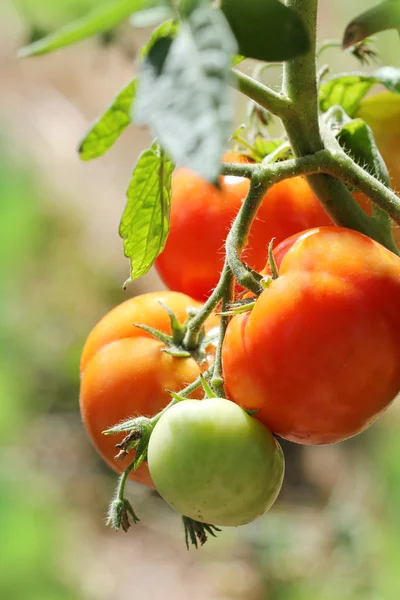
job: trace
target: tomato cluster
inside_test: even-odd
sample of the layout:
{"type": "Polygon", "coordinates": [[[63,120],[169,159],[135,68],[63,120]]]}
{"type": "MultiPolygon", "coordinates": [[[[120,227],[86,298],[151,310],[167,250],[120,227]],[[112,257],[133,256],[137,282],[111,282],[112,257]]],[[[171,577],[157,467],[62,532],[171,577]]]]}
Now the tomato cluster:
{"type": "MultiPolygon", "coordinates": [[[[248,312],[237,314],[230,320],[222,346],[222,369],[227,398],[205,398],[200,385],[191,392],[190,400],[179,402],[155,419],[145,459],[129,476],[137,481],[155,487],[174,509],[197,522],[218,525],[241,525],[268,511],[280,491],[284,470],[283,454],[275,435],[299,444],[325,444],[344,440],[366,429],[389,405],[400,391],[400,258],[371,239],[355,231],[334,226],[303,178],[294,178],[276,185],[264,196],[242,257],[252,268],[270,276],[269,283],[248,312]],[[273,237],[279,242],[273,253],[277,275],[265,267],[268,244],[273,237]]],[[[157,260],[157,268],[166,284],[176,291],[147,294],[129,300],[108,313],[90,333],[81,358],[81,414],[87,430],[97,450],[111,467],[121,473],[132,461],[132,455],[116,460],[116,446],[125,435],[103,436],[104,431],[119,422],[142,415],[153,418],[171,401],[170,391],[178,392],[199,379],[214,360],[213,346],[204,348],[204,335],[219,323],[216,314],[207,319],[202,337],[203,352],[184,344],[185,323],[216,285],[222,265],[224,242],[229,228],[249,189],[248,180],[223,176],[218,190],[184,168],[174,173],[170,233],[165,250],[157,260]],[[179,340],[173,341],[174,353],[162,336],[171,335],[171,311],[183,332],[179,340]],[[158,330],[160,335],[155,339],[148,327],[158,330]]],[[[354,195],[365,211],[371,212],[371,205],[363,195],[354,195]]],[[[232,154],[228,160],[240,160],[232,154]]]]}

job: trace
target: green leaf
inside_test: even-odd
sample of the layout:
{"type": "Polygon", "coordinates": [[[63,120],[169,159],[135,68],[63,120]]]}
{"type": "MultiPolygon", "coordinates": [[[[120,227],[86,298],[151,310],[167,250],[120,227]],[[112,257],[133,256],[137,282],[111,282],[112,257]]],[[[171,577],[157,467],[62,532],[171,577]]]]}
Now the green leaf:
{"type": "MultiPolygon", "coordinates": [[[[115,142],[131,122],[132,108],[136,97],[137,87],[137,78],[135,78],[119,92],[105,112],[92,126],[86,134],[79,146],[79,154],[81,159],[87,161],[103,155],[115,142]]],[[[154,30],[148,42],[141,50],[141,56],[144,58],[155,41],[164,35],[168,35],[175,36],[179,26],[174,21],[167,21],[154,30]]]]}
{"type": "Polygon", "coordinates": [[[233,94],[229,86],[231,55],[236,54],[236,43],[221,12],[205,5],[193,11],[187,21],[183,21],[176,39],[164,37],[157,40],[142,63],[139,89],[134,111],[135,122],[149,124],[162,145],[171,156],[175,163],[187,166],[208,180],[215,182],[218,176],[220,159],[230,132],[233,115],[233,94]]]}
{"type": "Polygon", "coordinates": [[[298,13],[287,7],[277,0],[221,0],[221,7],[237,40],[240,53],[249,58],[274,62],[287,60],[307,52],[309,48],[309,42],[307,33],[303,23],[298,13]]]}
{"type": "Polygon", "coordinates": [[[277,160],[281,158],[289,158],[291,154],[290,149],[284,148],[285,140],[281,139],[266,139],[258,135],[253,144],[254,154],[253,158],[257,160],[263,160],[267,156],[277,151],[281,146],[283,157],[277,156],[276,159],[277,160]]]}
{"type": "Polygon", "coordinates": [[[128,200],[122,217],[119,232],[124,241],[124,252],[126,257],[130,259],[131,281],[145,274],[151,267],[157,257],[164,248],[169,229],[169,223],[171,192],[171,178],[174,166],[156,142],[151,148],[142,153],[136,165],[127,193],[128,200]]]}
{"type": "Polygon", "coordinates": [[[339,105],[343,107],[347,114],[351,116],[355,114],[362,99],[377,81],[376,78],[370,75],[356,74],[349,74],[347,75],[339,75],[334,77],[321,86],[319,97],[320,107],[323,112],[327,111],[331,106],[339,105]]]}
{"type": "Polygon", "coordinates": [[[386,0],[358,16],[350,22],[346,28],[343,39],[343,49],[351,46],[376,33],[390,29],[400,29],[400,2],[397,0],[386,0]]]}
{"type": "MultiPolygon", "coordinates": [[[[337,137],[340,144],[354,160],[388,187],[390,188],[390,178],[388,169],[377,147],[373,133],[371,129],[367,123],[361,119],[357,118],[349,122],[342,128],[337,137]]],[[[392,225],[391,220],[387,213],[377,205],[373,204],[373,216],[381,228],[386,230],[389,235],[390,235],[392,225]]]]}
{"type": "Polygon", "coordinates": [[[390,186],[390,180],[388,171],[384,161],[377,147],[372,130],[362,119],[358,118],[350,121],[342,127],[341,131],[338,133],[337,138],[342,147],[349,153],[356,162],[365,168],[376,177],[388,186],[390,186]]]}
{"type": "Polygon", "coordinates": [[[352,116],[356,115],[362,100],[374,85],[381,84],[391,91],[400,94],[400,69],[385,66],[378,69],[371,74],[367,74],[357,73],[334,76],[321,86],[319,94],[320,109],[324,112],[333,106],[338,105],[342,107],[348,115],[352,116]]]}
{"type": "Polygon", "coordinates": [[[126,128],[131,123],[131,112],[136,93],[137,84],[137,80],[134,79],[120,91],[106,111],[94,124],[86,134],[79,146],[79,154],[81,159],[87,161],[98,157],[102,155],[111,147],[126,128]]]}
{"type": "Polygon", "coordinates": [[[151,49],[160,38],[167,37],[173,39],[175,38],[178,32],[179,28],[179,22],[172,20],[168,20],[156,28],[152,33],[148,41],[141,49],[140,54],[140,58],[143,60],[147,55],[151,49]]]}
{"type": "Polygon", "coordinates": [[[165,0],[114,0],[112,2],[94,9],[84,17],[65,26],[56,32],[49,35],[21,49],[18,54],[19,57],[25,57],[45,54],[81,41],[92,36],[103,33],[110,30],[120,23],[128,18],[133,13],[149,7],[165,4],[165,0]]]}

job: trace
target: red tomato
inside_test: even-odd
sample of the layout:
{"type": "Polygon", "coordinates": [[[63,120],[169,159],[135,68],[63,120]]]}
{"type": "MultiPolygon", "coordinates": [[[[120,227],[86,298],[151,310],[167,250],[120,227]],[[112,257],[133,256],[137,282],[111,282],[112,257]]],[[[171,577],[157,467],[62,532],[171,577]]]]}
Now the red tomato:
{"type": "MultiPolygon", "coordinates": [[[[204,300],[217,284],[224,260],[224,243],[232,222],[248,192],[250,182],[246,179],[228,176],[220,178],[220,191],[188,169],[180,169],[173,173],[172,185],[171,226],[165,249],[156,261],[156,267],[165,284],[172,289],[186,293],[199,300],[204,300]]],[[[259,271],[265,265],[269,241],[274,237],[277,243],[295,233],[315,226],[331,224],[331,220],[303,178],[298,177],[281,182],[274,186],[267,192],[251,229],[247,247],[243,253],[243,259],[253,268],[259,271]]],[[[233,153],[224,157],[227,161],[240,162],[247,159],[233,153]]]]}
{"type": "Polygon", "coordinates": [[[258,298],[252,312],[236,316],[229,324],[223,347],[223,367],[228,396],[244,408],[259,411],[255,416],[277,435],[292,441],[305,444],[321,444],[342,441],[367,428],[393,400],[400,389],[400,259],[376,242],[354,231],[332,227],[321,227],[298,234],[277,247],[275,255],[280,275],[258,298]]]}
{"type": "MultiPolygon", "coordinates": [[[[135,416],[153,416],[168,404],[171,399],[166,389],[178,391],[195,380],[203,369],[193,358],[176,358],[163,351],[163,344],[133,324],[141,324],[150,326],[168,334],[171,333],[169,318],[166,312],[159,303],[159,299],[175,312],[181,323],[187,318],[187,310],[192,307],[199,308],[199,304],[184,294],[169,291],[146,294],[132,298],[113,309],[97,324],[88,337],[81,358],[81,378],[80,405],[83,422],[92,441],[99,453],[114,470],[122,472],[132,460],[132,455],[118,463],[114,458],[117,453],[115,446],[125,435],[105,436],[101,432],[119,422],[135,416]]],[[[131,471],[130,478],[148,485],[152,484],[146,463],[142,464],[137,471],[131,471]]],[[[216,325],[216,318],[212,316],[206,325],[206,330],[216,325]]],[[[200,398],[204,394],[198,389],[191,397],[200,398]]]]}

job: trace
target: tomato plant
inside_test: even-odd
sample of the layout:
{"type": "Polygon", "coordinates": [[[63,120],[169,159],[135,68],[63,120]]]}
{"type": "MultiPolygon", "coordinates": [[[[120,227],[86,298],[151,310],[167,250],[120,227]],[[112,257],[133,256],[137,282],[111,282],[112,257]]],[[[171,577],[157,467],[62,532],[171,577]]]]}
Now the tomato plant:
{"type": "Polygon", "coordinates": [[[195,400],[178,403],[166,412],[157,423],[151,436],[148,451],[148,461],[150,472],[157,489],[170,506],[180,513],[197,521],[223,526],[236,526],[245,524],[260,516],[272,506],[280,490],[284,472],[284,457],[279,444],[267,429],[232,402],[217,397],[200,401],[195,400]]]}
{"type": "Polygon", "coordinates": [[[228,395],[244,408],[258,411],[256,417],[278,435],[292,441],[305,444],[320,444],[341,441],[362,431],[391,403],[400,390],[400,347],[399,343],[400,259],[369,238],[353,231],[328,227],[309,230],[286,241],[275,251],[280,276],[258,297],[252,312],[235,317],[228,327],[223,346],[223,366],[228,395]]]}
{"type": "Polygon", "coordinates": [[[156,140],[139,156],[127,190],[127,200],[119,230],[131,269],[126,284],[147,272],[155,263],[163,279],[175,292],[142,296],[117,307],[90,333],[81,360],[81,405],[83,421],[100,454],[122,475],[109,514],[112,527],[126,529],[137,517],[123,493],[128,476],[151,484],[145,461],[148,456],[156,484],[169,503],[185,514],[185,525],[194,543],[213,531],[211,522],[234,525],[252,519],[267,509],[280,485],[283,463],[279,448],[266,428],[295,442],[317,444],[339,441],[362,431],[390,404],[400,387],[399,253],[392,224],[400,225],[400,201],[389,185],[396,180],[394,143],[388,133],[397,133],[396,108],[400,87],[400,70],[386,65],[370,72],[331,74],[320,59],[327,48],[348,48],[350,56],[364,64],[376,55],[368,35],[400,27],[397,3],[387,0],[356,17],[345,27],[342,41],[317,43],[317,0],[236,0],[167,2],[163,0],[116,0],[66,28],[21,50],[24,56],[46,53],[97,34],[103,34],[124,21],[142,25],[165,17],[140,52],[138,75],[127,83],[79,145],[79,156],[86,161],[104,154],[132,122],[149,125],[156,140]],[[390,110],[374,123],[379,103],[366,96],[378,83],[391,92],[390,110]],[[248,98],[248,120],[235,131],[233,87],[248,98]],[[282,68],[282,87],[277,91],[267,85],[266,61],[282,68]],[[216,307],[220,313],[217,342],[207,361],[208,334],[216,307]],[[220,400],[182,401],[190,395],[201,398],[200,384],[220,400]],[[224,399],[227,392],[240,406],[257,411],[255,419],[224,399]],[[269,255],[269,279],[259,273],[269,255]],[[255,65],[240,67],[246,58],[255,59],[255,65]],[[123,460],[115,462],[116,442],[123,460]],[[205,304],[198,306],[184,292],[205,304]],[[180,436],[171,438],[172,425],[180,436]],[[156,303],[161,296],[167,310],[156,303]],[[241,285],[244,295],[234,297],[241,285]]]}
{"type": "MultiPolygon", "coordinates": [[[[200,305],[182,293],[168,292],[147,293],[133,298],[121,304],[105,315],[88,336],[81,358],[81,381],[80,404],[83,423],[95,447],[106,462],[116,471],[123,472],[132,459],[116,460],[116,444],[122,441],[124,434],[106,436],[102,433],[117,423],[138,415],[153,416],[166,406],[171,399],[167,389],[178,391],[195,380],[208,363],[200,364],[191,357],[178,358],[166,352],[163,342],[153,338],[151,334],[135,325],[151,326],[166,334],[172,333],[168,314],[160,302],[173,311],[182,324],[188,316],[187,309],[199,309],[200,305]]],[[[129,474],[132,479],[148,485],[153,485],[145,463],[129,474]]],[[[207,325],[208,329],[217,323],[212,317],[207,325]]],[[[193,392],[193,397],[199,397],[198,390],[193,392]]]]}

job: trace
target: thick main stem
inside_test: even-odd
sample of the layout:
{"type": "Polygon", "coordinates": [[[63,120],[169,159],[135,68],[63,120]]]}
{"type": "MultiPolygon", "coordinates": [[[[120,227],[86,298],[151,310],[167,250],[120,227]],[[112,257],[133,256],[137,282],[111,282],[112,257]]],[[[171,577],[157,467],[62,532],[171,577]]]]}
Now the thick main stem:
{"type": "Polygon", "coordinates": [[[286,5],[299,13],[307,30],[310,46],[308,53],[288,61],[284,64],[283,93],[292,101],[292,109],[289,114],[284,116],[284,124],[287,129],[294,153],[299,156],[316,152],[324,147],[319,128],[318,117],[318,106],[316,64],[316,33],[318,0],[286,0],[286,5]]]}
{"type": "MultiPolygon", "coordinates": [[[[285,63],[284,68],[283,93],[292,101],[292,110],[281,117],[294,152],[296,156],[300,157],[320,151],[325,147],[321,134],[319,123],[317,78],[316,71],[316,33],[318,0],[286,0],[286,5],[299,13],[307,29],[310,42],[310,49],[308,53],[285,63]]],[[[358,230],[372,237],[376,237],[374,223],[358,205],[344,184],[339,180],[327,175],[311,175],[307,178],[312,189],[317,195],[327,211],[337,224],[358,230]]]]}

